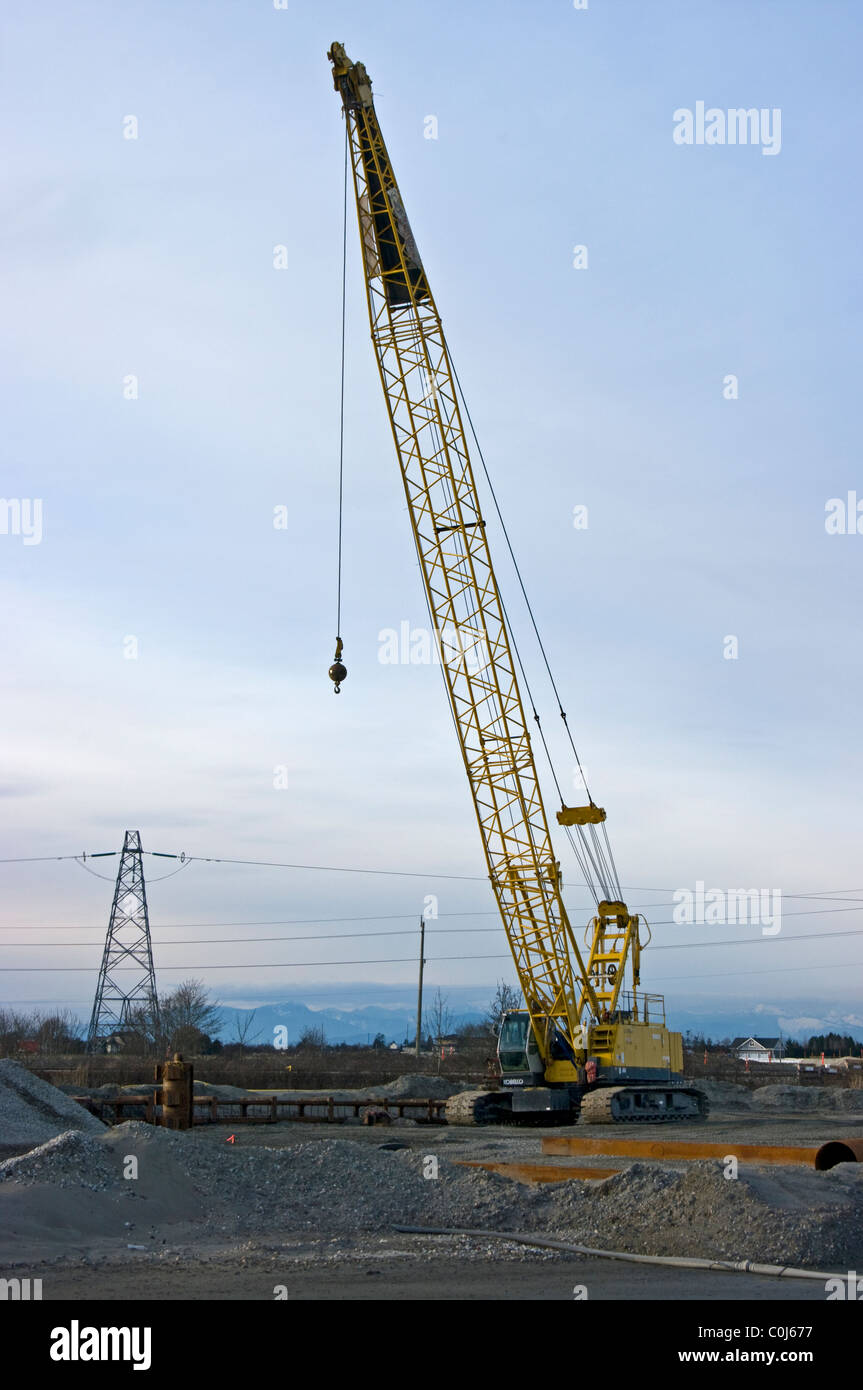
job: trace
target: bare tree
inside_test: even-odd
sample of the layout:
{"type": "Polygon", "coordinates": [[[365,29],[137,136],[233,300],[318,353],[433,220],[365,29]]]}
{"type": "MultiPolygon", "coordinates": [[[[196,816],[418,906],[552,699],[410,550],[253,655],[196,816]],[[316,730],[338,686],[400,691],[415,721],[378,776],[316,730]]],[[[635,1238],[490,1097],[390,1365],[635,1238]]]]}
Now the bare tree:
{"type": "Polygon", "coordinates": [[[15,1010],[0,1009],[0,1055],[13,1055],[19,1050],[21,1043],[32,1035],[33,1029],[33,1021],[31,1017],[15,1010]]]}
{"type": "Polygon", "coordinates": [[[322,1025],[308,1025],[303,1029],[297,1046],[310,1050],[323,1051],[326,1047],[326,1039],[325,1030],[322,1025]]]}
{"type": "Polygon", "coordinates": [[[236,1011],[234,1019],[234,1029],[237,1043],[244,1047],[250,1042],[254,1042],[260,1030],[249,1039],[250,1032],[257,1012],[256,1009],[249,1012],[243,1011],[236,1011]]]}
{"type": "Polygon", "coordinates": [[[40,1051],[47,1054],[57,1054],[72,1051],[80,1051],[83,1044],[83,1026],[76,1014],[70,1008],[43,1015],[37,1012],[33,1017],[32,1023],[33,1035],[38,1043],[40,1051]]]}
{"type": "Polygon", "coordinates": [[[219,1028],[222,1020],[222,1011],[201,981],[190,978],[184,981],[171,992],[159,999],[159,1020],[146,1005],[130,1011],[125,1031],[130,1039],[141,1039],[147,1050],[161,1057],[167,1052],[199,1052],[207,1039],[219,1028]]]}
{"type": "Polygon", "coordinates": [[[503,1018],[506,1013],[519,1008],[521,1001],[519,993],[515,988],[503,980],[498,980],[495,994],[489,1006],[486,1021],[488,1027],[495,1037],[499,1034],[503,1018]]]}
{"type": "Polygon", "coordinates": [[[184,1031],[188,1041],[191,1036],[189,1030],[194,1030],[202,1034],[211,1035],[221,1024],[221,1011],[201,981],[190,978],[184,981],[173,991],[160,1001],[162,1031],[169,1050],[179,1050],[177,1036],[184,1031]]]}
{"type": "Polygon", "coordinates": [[[454,1020],[449,1005],[448,997],[442,995],[438,986],[425,1018],[424,1025],[425,1032],[431,1035],[435,1042],[438,1056],[437,1060],[438,1072],[441,1068],[443,1039],[452,1031],[454,1020]]]}
{"type": "Polygon", "coordinates": [[[200,1055],[208,1050],[210,1039],[208,1034],[193,1025],[183,1025],[175,1029],[172,1036],[169,1050],[187,1058],[200,1055]]]}
{"type": "Polygon", "coordinates": [[[168,1048],[161,1023],[147,1006],[142,1005],[137,1008],[129,1011],[124,1032],[128,1051],[135,1051],[139,1049],[146,1054],[162,1056],[168,1048]]]}

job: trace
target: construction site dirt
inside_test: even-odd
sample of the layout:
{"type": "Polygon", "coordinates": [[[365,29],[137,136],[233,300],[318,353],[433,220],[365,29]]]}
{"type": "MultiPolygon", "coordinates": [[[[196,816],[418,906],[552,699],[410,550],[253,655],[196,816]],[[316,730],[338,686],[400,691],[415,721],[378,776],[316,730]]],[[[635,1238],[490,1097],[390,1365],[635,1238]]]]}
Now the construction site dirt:
{"type": "Polygon", "coordinates": [[[734,1147],[754,1144],[813,1151],[828,1141],[858,1138],[863,1130],[861,1113],[790,1113],[761,1104],[760,1111],[716,1107],[706,1124],[598,1126],[534,1129],[452,1127],[403,1119],[372,1127],[351,1119],[342,1123],[204,1124],[180,1133],[135,1121],[105,1127],[79,1106],[80,1127],[71,1128],[67,1098],[8,1062],[0,1065],[0,1119],[5,1095],[18,1105],[18,1150],[0,1162],[0,1269],[6,1277],[42,1279],[42,1299],[485,1299],[573,1298],[583,1288],[591,1299],[746,1299],[825,1300],[829,1278],[863,1267],[863,1165],[847,1162],[821,1173],[807,1163],[738,1161],[734,1147]],[[632,1158],[591,1153],[570,1160],[552,1152],[555,1137],[619,1142],[624,1133],[643,1143],[713,1143],[726,1150],[721,1158],[632,1158]],[[825,1276],[811,1279],[608,1259],[608,1253],[790,1267],[825,1276]],[[548,1182],[518,1180],[513,1168],[558,1170],[570,1161],[581,1176],[548,1182]],[[35,1145],[26,1143],[24,1094],[39,1086],[32,1112],[40,1137],[35,1145]],[[530,1238],[606,1252],[602,1257],[531,1244],[530,1238]],[[50,1119],[53,1092],[62,1114],[50,1119]],[[55,1129],[54,1138],[41,1138],[46,1123],[55,1129]]]}

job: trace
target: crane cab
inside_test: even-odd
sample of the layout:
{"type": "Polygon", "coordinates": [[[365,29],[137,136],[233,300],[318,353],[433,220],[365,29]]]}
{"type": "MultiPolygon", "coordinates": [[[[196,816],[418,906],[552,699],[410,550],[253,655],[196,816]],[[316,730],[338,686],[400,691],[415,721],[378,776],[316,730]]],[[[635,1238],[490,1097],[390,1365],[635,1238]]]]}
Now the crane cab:
{"type": "MultiPolygon", "coordinates": [[[[504,1015],[498,1040],[498,1056],[501,1084],[506,1089],[548,1085],[579,1086],[602,1084],[619,1084],[625,1079],[645,1081],[666,1081],[682,1073],[682,1040],[679,1034],[669,1032],[665,1025],[664,1010],[659,996],[641,996],[640,1007],[622,1007],[599,1022],[589,1024],[584,1030],[585,1051],[575,1054],[562,1033],[553,1030],[545,1063],[527,1010],[511,1011],[504,1015]]],[[[631,1000],[622,995],[621,1004],[630,1006],[631,1000]]]]}
{"type": "Polygon", "coordinates": [[[498,1040],[498,1058],[501,1076],[501,1084],[505,1087],[520,1087],[543,1084],[544,1078],[544,1067],[538,1044],[526,1009],[506,1013],[503,1017],[498,1040]]]}

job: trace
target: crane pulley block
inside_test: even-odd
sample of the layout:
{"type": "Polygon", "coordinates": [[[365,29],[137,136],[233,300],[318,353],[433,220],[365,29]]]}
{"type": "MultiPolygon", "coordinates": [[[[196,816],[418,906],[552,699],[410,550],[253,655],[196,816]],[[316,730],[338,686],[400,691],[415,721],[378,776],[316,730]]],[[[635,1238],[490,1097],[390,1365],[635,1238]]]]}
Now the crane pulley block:
{"type": "Polygon", "coordinates": [[[557,822],[564,826],[596,824],[606,821],[606,811],[592,803],[583,807],[563,807],[557,814],[557,822]]]}
{"type": "Polygon", "coordinates": [[[630,915],[626,904],[621,901],[613,901],[603,900],[599,902],[597,910],[599,917],[604,918],[615,917],[628,919],[630,915]]]}
{"type": "Polygon", "coordinates": [[[335,89],[343,94],[346,108],[350,105],[360,105],[367,108],[372,106],[372,90],[370,80],[363,63],[353,63],[348,57],[342,44],[334,41],[327,55],[333,65],[333,80],[335,89]]]}

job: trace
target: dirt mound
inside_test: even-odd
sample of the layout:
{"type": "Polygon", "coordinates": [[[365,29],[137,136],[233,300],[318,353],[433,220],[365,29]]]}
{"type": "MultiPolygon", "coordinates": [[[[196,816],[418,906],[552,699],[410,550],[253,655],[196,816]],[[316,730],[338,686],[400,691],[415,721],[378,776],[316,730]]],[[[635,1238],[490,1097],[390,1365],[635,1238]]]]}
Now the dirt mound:
{"type": "Polygon", "coordinates": [[[243,1099],[252,1096],[253,1092],[243,1088],[228,1084],[216,1084],[194,1081],[194,1095],[213,1096],[221,1100],[243,1099]]]}
{"type": "Polygon", "coordinates": [[[172,1146],[153,1137],[168,1133],[143,1124],[129,1123],[96,1136],[69,1130],[26,1154],[0,1163],[0,1265],[31,1264],[34,1260],[78,1257],[88,1264],[94,1256],[115,1253],[131,1258],[126,1251],[144,1249],[155,1252],[177,1238],[194,1242],[205,1216],[212,1225],[223,1211],[217,1191],[202,1195],[173,1156],[172,1146]]]}
{"type": "Polygon", "coordinates": [[[104,1132],[104,1125],[61,1091],[10,1059],[1,1059],[0,1064],[0,1154],[31,1148],[71,1129],[93,1134],[104,1132]]]}
{"type": "Polygon", "coordinates": [[[815,1086],[772,1085],[758,1088],[751,1093],[752,1107],[798,1113],[824,1112],[841,1113],[863,1112],[863,1090],[815,1086]]]}
{"type": "Polygon", "coordinates": [[[109,1185],[115,1185],[117,1179],[115,1169],[110,1163],[100,1139],[76,1130],[67,1130],[20,1156],[8,1158],[0,1163],[0,1183],[9,1182],[27,1186],[45,1182],[60,1187],[87,1188],[93,1191],[105,1190],[109,1185]]]}
{"type": "Polygon", "coordinates": [[[690,1083],[707,1095],[711,1104],[711,1110],[720,1111],[746,1111],[752,1108],[752,1093],[747,1087],[731,1082],[698,1078],[690,1083]]]}
{"type": "MultiPolygon", "coordinates": [[[[75,1086],[63,1086],[64,1093],[86,1096],[96,1099],[134,1098],[139,1096],[144,1099],[152,1095],[160,1084],[154,1080],[149,1082],[120,1084],[114,1083],[105,1083],[97,1087],[75,1086]]],[[[195,1080],[193,1086],[195,1096],[214,1096],[220,1099],[228,1100],[248,1097],[251,1093],[243,1088],[225,1084],[212,1084],[195,1080]]]]}
{"type": "Polygon", "coordinates": [[[856,1268],[863,1253],[863,1239],[858,1216],[863,1201],[863,1171],[856,1165],[844,1165],[823,1175],[807,1169],[741,1170],[737,1180],[726,1179],[722,1163],[698,1162],[677,1170],[640,1163],[581,1194],[571,1190],[557,1196],[557,1203],[571,1207],[574,1228],[581,1231],[582,1243],[637,1252],[754,1261],[826,1270],[856,1268]]]}
{"type": "Polygon", "coordinates": [[[406,1074],[389,1083],[368,1088],[367,1094],[382,1097],[412,1099],[446,1099],[450,1096],[466,1089],[474,1089],[473,1083],[465,1083],[451,1080],[437,1075],[415,1074],[406,1074]]]}
{"type": "Polygon", "coordinates": [[[837,1112],[854,1113],[863,1112],[863,1089],[849,1088],[836,1088],[831,1093],[833,1104],[832,1108],[837,1112]]]}
{"type": "Polygon", "coordinates": [[[26,1156],[0,1164],[0,1207],[14,1197],[16,1222],[5,1221],[12,1249],[24,1219],[42,1223],[40,1240],[65,1250],[73,1232],[80,1241],[87,1231],[123,1250],[131,1228],[144,1232],[148,1249],[187,1230],[193,1243],[303,1231],[330,1238],[382,1235],[397,1225],[483,1229],[550,1235],[596,1248],[798,1265],[828,1271],[863,1266],[863,1231],[858,1215],[863,1203],[863,1166],[843,1165],[824,1174],[798,1168],[762,1170],[742,1166],[737,1181],[725,1178],[722,1163],[691,1163],[682,1168],[639,1162],[604,1182],[570,1181],[529,1187],[483,1169],[462,1166],[437,1154],[431,1135],[429,1149],[387,1150],[341,1138],[274,1149],[213,1144],[196,1135],[127,1122],[100,1136],[65,1134],[26,1156]],[[138,1180],[129,1182],[124,1167],[135,1156],[138,1180]]]}

